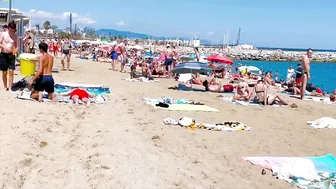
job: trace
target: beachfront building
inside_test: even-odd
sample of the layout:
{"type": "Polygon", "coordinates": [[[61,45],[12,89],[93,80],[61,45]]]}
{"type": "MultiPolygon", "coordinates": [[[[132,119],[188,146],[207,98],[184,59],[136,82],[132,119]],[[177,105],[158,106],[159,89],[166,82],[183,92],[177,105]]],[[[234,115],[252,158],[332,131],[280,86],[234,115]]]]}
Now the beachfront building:
{"type": "MultiPolygon", "coordinates": [[[[24,14],[15,9],[12,9],[11,12],[11,20],[15,21],[18,26],[21,19],[23,19],[23,25],[26,26],[30,24],[30,18],[28,16],[22,15],[24,14]]],[[[3,25],[7,24],[8,18],[9,9],[7,8],[0,8],[0,23],[1,29],[3,25]]]]}

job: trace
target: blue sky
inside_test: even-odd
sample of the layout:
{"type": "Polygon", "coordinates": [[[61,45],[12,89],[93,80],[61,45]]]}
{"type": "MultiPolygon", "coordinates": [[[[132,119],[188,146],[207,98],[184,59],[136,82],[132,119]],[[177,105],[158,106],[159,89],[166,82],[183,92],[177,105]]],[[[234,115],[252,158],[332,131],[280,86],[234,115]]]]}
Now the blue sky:
{"type": "MultiPolygon", "coordinates": [[[[150,34],[158,36],[192,36],[196,34],[202,38],[214,41],[221,39],[228,29],[230,32],[230,41],[235,41],[238,33],[238,28],[242,27],[241,38],[241,42],[251,44],[258,46],[281,47],[290,47],[336,49],[336,27],[334,19],[336,18],[336,0],[283,0],[279,1],[267,0],[174,0],[167,1],[159,0],[99,0],[95,1],[83,0],[13,0],[13,8],[26,12],[33,17],[33,22],[43,23],[44,20],[48,20],[54,24],[62,28],[67,26],[67,19],[64,12],[75,12],[74,22],[81,26],[91,26],[97,29],[102,28],[110,28],[150,34]]],[[[6,3],[2,2],[2,6],[6,6],[6,3]]]]}

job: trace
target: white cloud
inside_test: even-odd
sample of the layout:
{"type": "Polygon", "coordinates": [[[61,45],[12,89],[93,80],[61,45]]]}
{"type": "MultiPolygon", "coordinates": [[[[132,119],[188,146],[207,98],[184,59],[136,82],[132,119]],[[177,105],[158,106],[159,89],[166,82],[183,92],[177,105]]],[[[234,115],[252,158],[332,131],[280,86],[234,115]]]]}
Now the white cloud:
{"type": "Polygon", "coordinates": [[[120,21],[115,24],[119,26],[124,26],[125,25],[124,21],[120,21]]]}
{"type": "Polygon", "coordinates": [[[211,36],[214,35],[214,32],[209,32],[208,31],[207,36],[211,36]]]}
{"type": "MultiPolygon", "coordinates": [[[[32,9],[27,12],[24,12],[25,15],[30,16],[31,16],[33,21],[43,21],[47,20],[51,22],[54,21],[63,21],[68,20],[70,16],[70,12],[56,13],[52,12],[48,12],[40,10],[39,10],[32,9]]],[[[94,19],[87,15],[80,15],[76,13],[72,13],[73,23],[76,24],[93,24],[97,22],[94,19]]]]}

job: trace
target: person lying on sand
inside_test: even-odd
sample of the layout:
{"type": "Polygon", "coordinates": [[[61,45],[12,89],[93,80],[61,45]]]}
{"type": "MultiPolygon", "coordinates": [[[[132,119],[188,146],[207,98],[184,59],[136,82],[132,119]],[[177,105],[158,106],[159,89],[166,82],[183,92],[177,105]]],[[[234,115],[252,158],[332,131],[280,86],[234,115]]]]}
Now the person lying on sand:
{"type": "Polygon", "coordinates": [[[257,98],[258,102],[262,105],[272,105],[277,103],[281,105],[288,105],[288,104],[283,97],[277,94],[273,95],[272,94],[268,94],[268,86],[263,80],[259,80],[255,86],[254,87],[253,93],[257,98]]]}
{"type": "Polygon", "coordinates": [[[87,91],[87,90],[79,88],[75,88],[77,89],[72,89],[71,91],[63,93],[60,93],[61,96],[70,96],[70,99],[77,105],[79,104],[79,100],[80,100],[84,103],[88,105],[90,105],[90,97],[92,98],[96,97],[96,95],[87,91]]]}
{"type": "Polygon", "coordinates": [[[238,84],[236,88],[235,86],[234,93],[234,97],[232,97],[236,100],[247,100],[247,101],[251,99],[252,91],[250,91],[247,83],[243,82],[242,82],[238,84]]]}
{"type": "MultiPolygon", "coordinates": [[[[201,85],[203,85],[204,79],[203,81],[200,77],[200,74],[198,73],[194,74],[192,74],[192,78],[191,80],[192,84],[201,85]]],[[[210,76],[211,77],[206,78],[206,79],[210,85],[215,85],[216,83],[216,82],[215,78],[210,76]]]]}
{"type": "Polygon", "coordinates": [[[221,85],[220,83],[216,84],[210,84],[211,81],[206,80],[202,83],[205,88],[206,91],[213,92],[217,92],[221,93],[222,92],[232,92],[233,90],[233,86],[231,85],[221,85]]]}

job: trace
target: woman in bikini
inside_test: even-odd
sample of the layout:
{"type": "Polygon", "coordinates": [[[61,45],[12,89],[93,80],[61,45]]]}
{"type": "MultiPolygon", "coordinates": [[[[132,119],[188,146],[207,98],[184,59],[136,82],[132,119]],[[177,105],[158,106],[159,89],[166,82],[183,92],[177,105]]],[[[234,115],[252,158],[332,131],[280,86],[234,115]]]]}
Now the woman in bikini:
{"type": "Polygon", "coordinates": [[[254,87],[254,92],[257,98],[259,103],[262,105],[272,105],[276,103],[278,103],[281,105],[288,105],[288,104],[283,97],[277,94],[268,94],[268,86],[263,80],[259,80],[254,87]]]}
{"type": "Polygon", "coordinates": [[[70,99],[77,105],[79,104],[79,100],[88,105],[90,105],[90,101],[89,98],[94,98],[96,95],[87,91],[84,89],[79,88],[75,88],[68,92],[62,93],[59,95],[66,96],[70,96],[70,99]]]}

